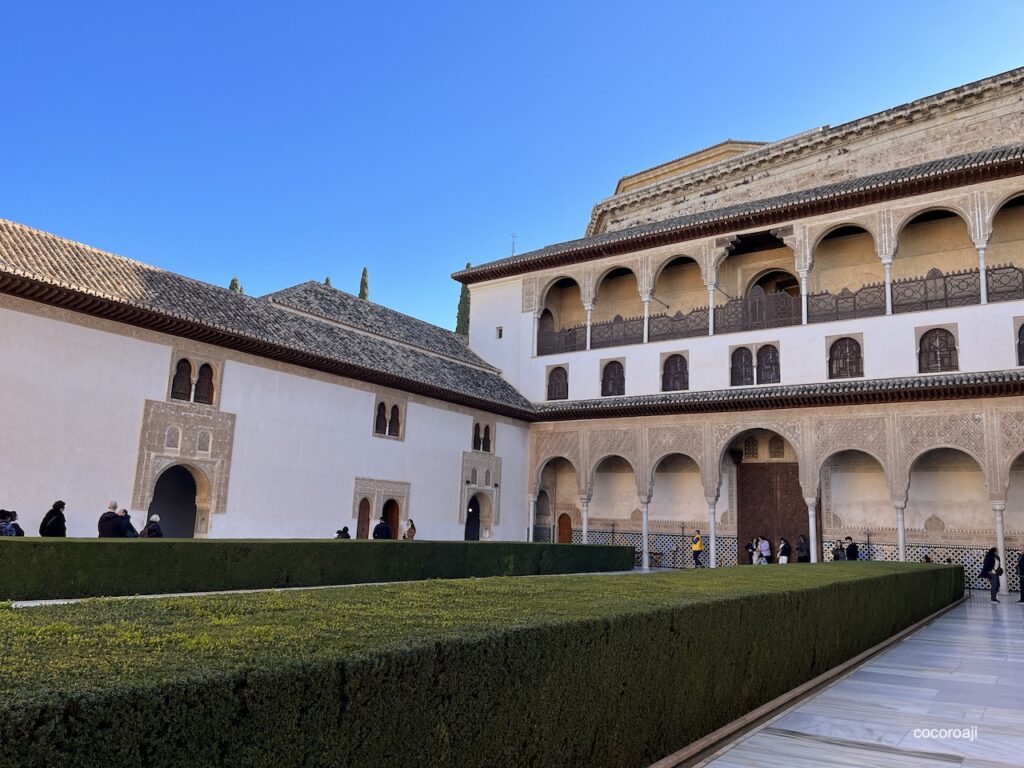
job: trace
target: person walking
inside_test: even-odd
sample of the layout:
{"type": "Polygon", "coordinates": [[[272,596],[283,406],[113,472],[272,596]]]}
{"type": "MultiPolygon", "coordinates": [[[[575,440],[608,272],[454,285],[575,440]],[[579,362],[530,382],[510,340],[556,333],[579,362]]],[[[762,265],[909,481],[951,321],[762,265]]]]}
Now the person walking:
{"type": "Polygon", "coordinates": [[[759,546],[763,564],[770,564],[772,555],[771,552],[771,545],[769,540],[762,536],[760,540],[759,546]]]}
{"type": "Polygon", "coordinates": [[[789,562],[791,549],[788,540],[784,537],[780,537],[778,555],[778,564],[788,564],[789,562]]]}
{"type": "Polygon", "coordinates": [[[410,518],[407,523],[406,529],[403,535],[403,540],[408,541],[414,541],[416,534],[416,528],[413,520],[410,518]]]}
{"type": "Polygon", "coordinates": [[[691,540],[691,548],[694,566],[694,568],[698,568],[703,567],[701,559],[704,549],[703,541],[700,530],[696,530],[694,535],[691,540]]]}
{"type": "Polygon", "coordinates": [[[797,558],[797,563],[810,563],[811,559],[808,544],[805,537],[800,533],[796,546],[797,558]]]}
{"type": "Polygon", "coordinates": [[[108,505],[107,511],[102,514],[98,521],[98,534],[100,538],[119,538],[123,536],[123,527],[117,511],[118,505],[116,501],[111,501],[108,505]]]}
{"type": "Polygon", "coordinates": [[[1000,585],[1000,577],[1003,573],[997,547],[992,547],[985,556],[980,574],[981,578],[989,579],[990,585],[990,602],[1000,602],[997,598],[1000,585]]]}
{"type": "Polygon", "coordinates": [[[44,516],[39,528],[39,533],[41,537],[66,537],[66,519],[64,514],[65,502],[61,500],[54,502],[51,508],[44,516]]]}
{"type": "Polygon", "coordinates": [[[857,544],[853,542],[852,537],[848,536],[845,539],[845,559],[848,561],[855,561],[859,560],[859,549],[857,544]]]}
{"type": "Polygon", "coordinates": [[[392,539],[392,531],[390,526],[385,517],[382,515],[379,522],[374,528],[372,535],[372,539],[392,539]]]}
{"type": "Polygon", "coordinates": [[[161,538],[164,536],[160,524],[160,517],[157,513],[150,516],[149,521],[143,530],[140,534],[141,537],[150,538],[161,538]]]}

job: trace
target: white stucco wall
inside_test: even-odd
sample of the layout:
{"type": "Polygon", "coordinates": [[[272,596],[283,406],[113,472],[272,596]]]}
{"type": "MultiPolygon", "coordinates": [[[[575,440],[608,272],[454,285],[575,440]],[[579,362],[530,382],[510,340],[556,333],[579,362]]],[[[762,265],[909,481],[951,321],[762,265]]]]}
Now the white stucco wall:
{"type": "MultiPolygon", "coordinates": [[[[329,537],[345,524],[356,533],[353,503],[355,477],[410,483],[409,500],[400,517],[414,519],[421,539],[463,539],[464,527],[460,521],[462,453],[471,449],[473,413],[453,406],[410,401],[406,407],[404,441],[373,436],[375,393],[351,386],[229,359],[225,361],[219,408],[236,416],[226,513],[211,515],[209,537],[329,537]]],[[[0,307],[0,384],[4,392],[0,412],[5,438],[0,444],[0,507],[17,510],[27,534],[36,535],[40,519],[55,499],[67,501],[68,536],[95,537],[97,519],[112,498],[130,509],[138,457],[144,401],[166,399],[174,338],[157,343],[0,307]]],[[[499,520],[492,530],[492,539],[523,540],[527,528],[526,425],[498,420],[495,450],[503,462],[499,520]]],[[[135,526],[144,525],[144,510],[133,511],[135,526]]]]}

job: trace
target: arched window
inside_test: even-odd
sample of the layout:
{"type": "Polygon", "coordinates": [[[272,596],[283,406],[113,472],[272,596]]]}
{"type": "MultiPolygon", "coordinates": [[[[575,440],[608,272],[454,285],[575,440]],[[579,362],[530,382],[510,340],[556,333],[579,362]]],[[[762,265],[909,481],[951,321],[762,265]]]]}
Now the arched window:
{"type": "Polygon", "coordinates": [[[550,333],[554,331],[554,317],[550,310],[546,309],[540,315],[538,323],[538,330],[542,333],[550,333]]]}
{"type": "Polygon", "coordinates": [[[473,431],[473,437],[472,450],[480,450],[482,443],[480,427],[480,423],[475,423],[473,431]]]}
{"type": "Polygon", "coordinates": [[[766,345],[759,348],[757,354],[757,384],[780,383],[780,365],[778,349],[772,345],[766,345]]]}
{"type": "Polygon", "coordinates": [[[165,448],[170,449],[178,449],[180,444],[180,433],[177,427],[172,426],[167,428],[165,439],[165,448]]]}
{"type": "Polygon", "coordinates": [[[478,483],[478,471],[475,467],[471,470],[470,481],[471,485],[476,486],[478,483]]]}
{"type": "Polygon", "coordinates": [[[191,400],[192,390],[192,380],[191,382],[192,368],[191,363],[185,359],[180,359],[177,364],[175,373],[172,381],[171,398],[179,400],[191,400]]]}
{"type": "Polygon", "coordinates": [[[611,361],[604,367],[602,375],[602,396],[609,396],[624,395],[625,385],[624,367],[619,361],[611,361]]]}
{"type": "Polygon", "coordinates": [[[688,367],[686,359],[682,355],[674,354],[665,359],[663,368],[662,387],[662,391],[676,391],[688,389],[688,367]]]}
{"type": "Polygon", "coordinates": [[[743,448],[743,459],[757,459],[759,452],[757,438],[753,435],[749,435],[744,439],[743,448]]]}
{"type": "Polygon", "coordinates": [[[485,486],[489,487],[491,484],[491,471],[486,469],[485,474],[485,486]]]}
{"type": "Polygon", "coordinates": [[[857,340],[850,338],[841,338],[831,345],[829,355],[829,379],[859,377],[863,375],[863,367],[861,345],[857,340]]]}
{"type": "Polygon", "coordinates": [[[482,446],[482,450],[486,452],[491,452],[491,440],[490,429],[489,425],[485,425],[483,431],[482,446]]]}
{"type": "Polygon", "coordinates": [[[773,435],[769,440],[769,458],[774,459],[780,459],[785,457],[785,441],[780,435],[773,435]]]}
{"type": "Polygon", "coordinates": [[[1017,353],[1017,364],[1020,366],[1024,366],[1024,325],[1022,325],[1018,332],[1017,353]]]}
{"type": "Polygon", "coordinates": [[[212,405],[214,400],[213,369],[210,365],[205,363],[199,367],[198,377],[195,388],[194,401],[199,403],[212,405]]]}
{"type": "Polygon", "coordinates": [[[922,335],[919,347],[919,373],[928,373],[958,370],[958,360],[955,339],[952,333],[944,329],[939,328],[929,330],[922,335]]]}
{"type": "Polygon", "coordinates": [[[560,400],[568,398],[568,380],[567,371],[562,367],[556,367],[550,370],[548,377],[547,400],[560,400]]]}
{"type": "Polygon", "coordinates": [[[197,442],[197,452],[202,453],[210,453],[211,436],[209,431],[202,430],[198,433],[197,442]]]}
{"type": "Polygon", "coordinates": [[[374,428],[374,433],[380,435],[385,435],[387,432],[387,411],[385,403],[379,403],[377,409],[374,428]]]}
{"type": "Polygon", "coordinates": [[[754,382],[753,360],[751,351],[747,348],[741,347],[733,351],[731,359],[731,373],[730,382],[732,386],[737,386],[752,385],[754,382]]]}
{"type": "Polygon", "coordinates": [[[398,437],[401,433],[401,419],[399,406],[393,405],[391,409],[390,416],[388,423],[387,433],[389,436],[398,437]]]}

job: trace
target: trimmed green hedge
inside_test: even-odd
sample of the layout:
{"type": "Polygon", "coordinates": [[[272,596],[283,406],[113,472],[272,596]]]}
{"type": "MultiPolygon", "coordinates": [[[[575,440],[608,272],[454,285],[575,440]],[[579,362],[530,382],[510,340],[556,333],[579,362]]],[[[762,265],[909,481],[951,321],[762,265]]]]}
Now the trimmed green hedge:
{"type": "Polygon", "coordinates": [[[25,600],[331,585],[387,581],[554,574],[632,570],[633,548],[622,546],[577,546],[507,542],[414,542],[354,540],[120,540],[8,538],[0,541],[0,600],[25,600]]]}
{"type": "Polygon", "coordinates": [[[873,645],[961,597],[964,577],[959,566],[876,563],[831,563],[785,568],[737,568],[637,575],[438,581],[332,590],[131,601],[102,600],[0,613],[0,765],[11,768],[73,765],[77,768],[211,766],[287,768],[291,766],[637,766],[649,764],[873,645]]]}

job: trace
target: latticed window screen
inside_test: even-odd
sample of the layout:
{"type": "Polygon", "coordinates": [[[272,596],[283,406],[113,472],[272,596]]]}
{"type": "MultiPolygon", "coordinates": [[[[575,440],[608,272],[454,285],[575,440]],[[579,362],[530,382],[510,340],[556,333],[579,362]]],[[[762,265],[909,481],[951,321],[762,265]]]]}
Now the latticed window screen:
{"type": "Polygon", "coordinates": [[[177,364],[175,373],[172,381],[171,394],[171,398],[179,400],[191,400],[192,384],[191,380],[192,368],[191,364],[188,360],[180,359],[177,364]]]}
{"type": "Polygon", "coordinates": [[[829,357],[829,379],[859,377],[863,375],[863,363],[860,343],[853,338],[841,338],[831,345],[829,357]]]}
{"type": "Polygon", "coordinates": [[[204,453],[210,453],[210,443],[211,437],[210,432],[204,430],[198,433],[197,444],[197,452],[204,453]]]}
{"type": "Polygon", "coordinates": [[[169,449],[178,449],[180,442],[180,433],[178,429],[172,426],[167,429],[165,440],[165,447],[169,449]]]}
{"type": "Polygon", "coordinates": [[[623,365],[617,361],[610,361],[604,368],[602,375],[602,396],[611,396],[624,395],[625,387],[625,378],[623,365]]]}
{"type": "Polygon", "coordinates": [[[732,386],[752,385],[754,381],[753,359],[751,351],[747,348],[742,347],[733,351],[731,359],[731,375],[730,380],[732,386]]]}
{"type": "Polygon", "coordinates": [[[772,345],[766,345],[759,348],[757,354],[757,384],[780,383],[780,365],[778,349],[772,345]]]}
{"type": "Polygon", "coordinates": [[[753,435],[749,435],[744,439],[743,446],[743,459],[757,459],[759,454],[759,446],[757,438],[753,435]]]}
{"type": "Polygon", "coordinates": [[[214,400],[213,368],[208,364],[202,364],[199,369],[195,390],[194,401],[198,403],[212,405],[214,400]]]}
{"type": "Polygon", "coordinates": [[[548,378],[547,400],[560,400],[568,398],[568,378],[567,371],[561,367],[557,367],[550,370],[548,378]]]}
{"type": "Polygon", "coordinates": [[[774,459],[781,459],[785,457],[785,441],[780,435],[774,435],[769,440],[769,458],[774,459]]]}
{"type": "Polygon", "coordinates": [[[958,370],[958,359],[954,335],[946,329],[937,328],[928,331],[922,335],[919,347],[919,373],[929,373],[958,370]]]}
{"type": "Polygon", "coordinates": [[[662,382],[662,391],[675,391],[688,389],[688,368],[686,359],[681,355],[676,355],[678,354],[667,357],[664,363],[662,382]]]}

